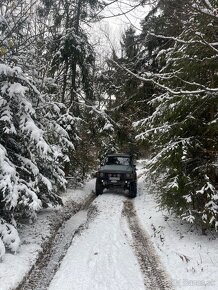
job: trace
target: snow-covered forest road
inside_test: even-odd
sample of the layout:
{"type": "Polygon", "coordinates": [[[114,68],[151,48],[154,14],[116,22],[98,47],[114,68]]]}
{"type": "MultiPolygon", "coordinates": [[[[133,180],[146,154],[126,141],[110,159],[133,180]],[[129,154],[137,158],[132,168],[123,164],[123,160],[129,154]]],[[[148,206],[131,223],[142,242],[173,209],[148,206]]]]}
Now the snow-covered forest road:
{"type": "Polygon", "coordinates": [[[218,268],[218,255],[217,242],[218,234],[212,232],[205,236],[199,231],[188,223],[182,222],[165,211],[160,211],[154,196],[148,189],[150,185],[143,174],[145,169],[143,162],[138,164],[138,196],[134,199],[129,199],[124,192],[115,192],[109,191],[98,197],[94,195],[95,180],[90,180],[80,189],[68,189],[63,196],[64,207],[45,209],[40,212],[37,219],[33,224],[25,223],[20,226],[21,245],[16,255],[8,252],[0,266],[0,290],[25,290],[29,289],[70,290],[142,290],[147,289],[157,290],[167,289],[198,290],[205,289],[216,290],[218,285],[216,280],[218,268]]]}
{"type": "Polygon", "coordinates": [[[60,229],[45,253],[38,261],[28,277],[18,289],[48,289],[53,290],[58,289],[85,289],[113,290],[152,289],[173,289],[169,278],[160,262],[150,241],[148,236],[141,228],[137,218],[133,203],[123,194],[108,192],[94,199],[90,197],[80,210],[67,221],[60,229]]]}

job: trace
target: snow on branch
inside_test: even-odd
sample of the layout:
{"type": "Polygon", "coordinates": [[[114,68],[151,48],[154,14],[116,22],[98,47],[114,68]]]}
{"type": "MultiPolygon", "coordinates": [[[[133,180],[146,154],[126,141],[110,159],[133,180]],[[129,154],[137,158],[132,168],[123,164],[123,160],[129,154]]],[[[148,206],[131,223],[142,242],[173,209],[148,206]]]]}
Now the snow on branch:
{"type": "Polygon", "coordinates": [[[118,123],[113,120],[105,111],[97,109],[96,106],[95,106],[92,104],[80,94],[78,92],[74,91],[74,92],[78,97],[83,99],[84,100],[83,104],[82,102],[73,101],[73,102],[86,107],[91,109],[92,111],[101,116],[105,119],[110,121],[114,126],[119,127],[118,123]]]}
{"type": "Polygon", "coordinates": [[[218,42],[210,43],[205,40],[204,40],[202,36],[195,34],[198,36],[200,36],[201,40],[184,40],[176,37],[170,36],[159,35],[149,32],[148,34],[157,38],[165,39],[169,40],[173,40],[178,43],[190,45],[196,44],[200,44],[204,46],[206,46],[205,45],[209,47],[217,53],[218,53],[218,49],[215,48],[215,46],[218,46],[218,42]]]}
{"type": "MultiPolygon", "coordinates": [[[[129,74],[140,80],[144,82],[149,82],[153,84],[161,89],[165,90],[174,95],[192,95],[201,94],[206,92],[210,92],[213,93],[218,92],[218,88],[211,88],[205,87],[204,89],[190,90],[181,90],[177,91],[172,89],[169,87],[162,84],[158,81],[155,80],[155,77],[158,77],[158,74],[144,73],[147,77],[143,77],[139,75],[132,72],[132,71],[125,67],[118,64],[117,62],[113,61],[114,64],[120,68],[124,70],[129,74]]],[[[195,84],[194,82],[193,85],[195,84]]]]}
{"type": "Polygon", "coordinates": [[[193,6],[194,10],[201,13],[211,17],[217,19],[217,9],[216,5],[214,8],[213,6],[209,0],[201,0],[199,4],[199,1],[198,3],[194,3],[193,6]],[[203,8],[202,6],[203,4],[203,8]]]}

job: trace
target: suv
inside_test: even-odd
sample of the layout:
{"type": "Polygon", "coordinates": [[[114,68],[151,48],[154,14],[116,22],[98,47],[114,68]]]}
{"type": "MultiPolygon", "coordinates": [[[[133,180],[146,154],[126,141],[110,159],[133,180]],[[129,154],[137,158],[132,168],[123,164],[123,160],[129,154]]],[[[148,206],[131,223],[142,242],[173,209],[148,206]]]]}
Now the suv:
{"type": "Polygon", "coordinates": [[[122,154],[117,153],[115,154],[108,154],[102,163],[100,168],[96,174],[96,195],[101,195],[104,189],[112,188],[117,187],[129,190],[129,196],[133,198],[137,196],[137,182],[136,167],[133,163],[132,156],[128,154],[122,154]]]}

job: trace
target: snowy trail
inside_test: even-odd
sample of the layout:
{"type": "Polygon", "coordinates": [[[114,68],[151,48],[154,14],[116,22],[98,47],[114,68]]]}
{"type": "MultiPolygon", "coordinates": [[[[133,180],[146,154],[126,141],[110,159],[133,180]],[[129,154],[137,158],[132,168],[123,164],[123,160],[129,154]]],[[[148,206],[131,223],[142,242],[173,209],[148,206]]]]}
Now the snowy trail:
{"type": "Polygon", "coordinates": [[[141,290],[145,290],[144,282],[144,278],[137,260],[132,248],[127,240],[127,235],[125,231],[126,224],[125,219],[122,214],[123,208],[123,204],[127,197],[116,194],[111,194],[108,193],[96,198],[92,205],[96,206],[98,212],[96,216],[85,231],[82,231],[80,236],[75,237],[59,269],[50,285],[49,290],[99,290],[130,290],[134,289],[141,290]]]}
{"type": "Polygon", "coordinates": [[[141,228],[138,222],[137,216],[132,202],[124,196],[116,194],[108,193],[96,198],[92,204],[97,211],[93,219],[89,221],[86,230],[81,232],[81,235],[75,237],[61,265],[50,285],[49,290],[115,290],[130,290],[134,289],[141,290],[147,289],[152,290],[164,290],[173,288],[170,278],[162,266],[150,241],[149,237],[141,228]]]}
{"type": "MultiPolygon", "coordinates": [[[[170,278],[165,271],[158,258],[149,236],[142,228],[138,220],[133,201],[122,194],[107,192],[96,198],[93,194],[85,201],[74,215],[61,226],[55,237],[51,242],[26,279],[17,289],[22,290],[43,290],[47,289],[52,290],[129,290],[135,289],[140,290],[168,290],[173,288],[170,278]]],[[[139,181],[139,192],[141,186],[139,181]]]]}

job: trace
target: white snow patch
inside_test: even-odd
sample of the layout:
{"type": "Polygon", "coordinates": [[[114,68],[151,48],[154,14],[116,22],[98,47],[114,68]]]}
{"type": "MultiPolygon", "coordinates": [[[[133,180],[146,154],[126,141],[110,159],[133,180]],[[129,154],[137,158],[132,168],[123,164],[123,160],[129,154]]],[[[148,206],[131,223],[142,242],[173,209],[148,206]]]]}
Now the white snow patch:
{"type": "Polygon", "coordinates": [[[30,90],[28,88],[24,86],[19,83],[14,83],[13,85],[12,83],[8,89],[8,93],[10,97],[12,97],[17,94],[21,95],[22,97],[26,97],[25,96],[26,91],[30,90]]]}
{"type": "Polygon", "coordinates": [[[5,254],[5,247],[3,242],[1,238],[0,239],[0,263],[2,261],[5,254]]]}
{"type": "Polygon", "coordinates": [[[95,187],[95,179],[91,179],[86,183],[85,184],[82,188],[76,189],[69,189],[62,195],[62,199],[64,203],[64,205],[67,201],[72,200],[78,203],[81,203],[86,200],[89,195],[94,191],[95,187]]]}

